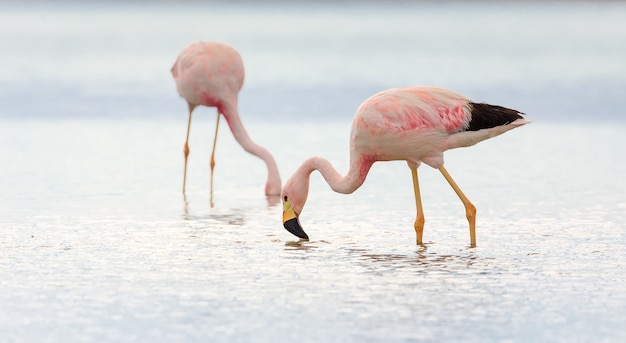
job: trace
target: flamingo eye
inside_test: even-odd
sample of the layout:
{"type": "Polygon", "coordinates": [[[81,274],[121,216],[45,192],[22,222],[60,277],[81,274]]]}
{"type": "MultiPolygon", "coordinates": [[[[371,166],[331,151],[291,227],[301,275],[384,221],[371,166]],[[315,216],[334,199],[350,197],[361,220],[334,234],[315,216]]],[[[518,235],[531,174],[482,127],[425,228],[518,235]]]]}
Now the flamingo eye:
{"type": "Polygon", "coordinates": [[[285,195],[283,199],[285,200],[283,201],[287,201],[288,199],[289,198],[285,195]]]}

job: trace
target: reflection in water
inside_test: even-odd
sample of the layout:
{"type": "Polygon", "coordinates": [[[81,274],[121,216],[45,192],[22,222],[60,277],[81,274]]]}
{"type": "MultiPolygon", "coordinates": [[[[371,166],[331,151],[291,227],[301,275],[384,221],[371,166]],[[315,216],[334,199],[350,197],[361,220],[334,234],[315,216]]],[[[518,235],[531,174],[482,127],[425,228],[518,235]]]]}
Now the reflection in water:
{"type": "Polygon", "coordinates": [[[233,213],[217,214],[211,214],[199,215],[187,214],[183,216],[183,220],[196,221],[211,221],[218,222],[221,224],[231,225],[238,226],[243,226],[245,223],[245,217],[242,210],[232,209],[233,213]]]}
{"type": "MultiPolygon", "coordinates": [[[[195,215],[189,213],[189,201],[187,200],[187,196],[183,192],[183,220],[192,220],[199,221],[206,220],[215,221],[219,222],[223,224],[232,225],[242,226],[245,222],[245,217],[241,210],[233,209],[231,213],[212,213],[201,215],[195,215]]],[[[211,208],[213,208],[213,200],[211,200],[210,203],[211,208]]]]}
{"type": "Polygon", "coordinates": [[[414,255],[394,254],[383,254],[373,253],[369,250],[365,249],[357,249],[351,248],[347,250],[349,254],[359,256],[361,261],[369,262],[367,267],[379,272],[381,265],[385,269],[390,269],[415,268],[415,271],[421,273],[438,272],[461,273],[468,268],[483,267],[489,266],[490,270],[493,271],[493,267],[488,262],[489,259],[477,256],[473,248],[469,247],[459,251],[459,254],[450,254],[428,253],[428,243],[422,246],[419,246],[414,255]]]}
{"type": "Polygon", "coordinates": [[[280,195],[267,195],[266,198],[268,205],[270,208],[280,204],[280,195]]]}
{"type": "Polygon", "coordinates": [[[230,225],[243,226],[245,223],[245,219],[244,210],[240,209],[230,209],[228,213],[211,213],[202,215],[198,215],[190,214],[189,207],[189,202],[183,193],[184,206],[182,218],[183,220],[194,221],[213,221],[218,222],[222,224],[230,225]]]}
{"type": "Polygon", "coordinates": [[[326,244],[330,244],[330,242],[323,240],[316,241],[312,241],[300,239],[301,240],[293,241],[286,241],[285,244],[285,250],[294,251],[292,250],[309,251],[319,248],[319,244],[318,243],[326,244]]]}
{"type": "MultiPolygon", "coordinates": [[[[268,208],[272,208],[280,204],[280,195],[267,195],[266,198],[268,208]]],[[[190,216],[189,211],[189,202],[185,193],[183,193],[183,210],[184,212],[183,219],[187,220],[190,216]]],[[[209,201],[210,208],[214,208],[215,205],[213,200],[213,196],[211,193],[210,198],[210,203],[209,201]]]]}
{"type": "Polygon", "coordinates": [[[301,239],[297,241],[286,241],[285,244],[285,250],[294,250],[307,251],[318,248],[318,246],[310,243],[314,243],[307,240],[303,240],[301,239]]]}
{"type": "MultiPolygon", "coordinates": [[[[180,7],[119,6],[100,0],[104,7],[66,6],[58,8],[0,1],[0,31],[11,47],[10,63],[0,63],[0,142],[0,272],[0,331],[4,341],[64,341],[73,336],[86,341],[176,340],[183,341],[500,342],[587,341],[626,342],[625,193],[623,147],[626,43],[624,4],[550,4],[410,6],[404,3],[354,7],[332,4],[272,7],[229,5],[212,12],[186,3],[180,7]],[[206,187],[187,193],[180,204],[180,125],[173,125],[172,113],[181,107],[166,69],[189,30],[188,22],[208,17],[202,25],[209,33],[228,25],[228,39],[242,44],[251,66],[262,65],[241,106],[259,117],[249,130],[279,156],[285,172],[315,153],[345,163],[337,169],[347,170],[346,135],[355,106],[385,85],[398,85],[420,79],[472,93],[481,100],[516,103],[541,123],[468,151],[456,150],[449,167],[463,170],[471,200],[481,204],[478,249],[467,249],[467,227],[457,200],[434,170],[425,169],[424,195],[430,198],[428,239],[436,243],[415,247],[412,220],[414,198],[401,165],[377,163],[365,187],[349,200],[330,191],[318,174],[310,184],[318,203],[310,208],[310,224],[331,241],[299,242],[280,226],[280,208],[267,208],[259,182],[243,183],[228,177],[226,167],[211,209],[206,187]],[[82,65],[100,65],[106,69],[70,68],[76,46],[80,46],[82,65]],[[285,134],[299,131],[297,150],[285,143],[285,134]],[[431,25],[449,28],[432,35],[414,34],[431,25]],[[305,124],[291,115],[304,103],[313,103],[300,111],[305,124]],[[142,49],[119,50],[120,43],[142,45],[142,49]],[[45,34],[45,45],[24,38],[45,34]],[[265,48],[269,40],[282,43],[277,51],[265,48]],[[251,27],[266,39],[249,39],[251,27]],[[499,48],[485,54],[485,41],[499,48]],[[466,44],[465,36],[479,38],[477,44],[466,44]],[[502,168],[488,168],[494,158],[502,168]],[[418,59],[423,68],[408,68],[418,59]],[[590,109],[601,110],[591,118],[587,115],[590,109]],[[34,92],[39,101],[27,101],[34,92]],[[532,17],[532,26],[522,27],[532,17]]],[[[250,171],[250,179],[263,180],[265,174],[231,137],[221,146],[223,156],[232,156],[230,170],[250,171]]],[[[197,181],[209,170],[197,169],[197,181]]]]}

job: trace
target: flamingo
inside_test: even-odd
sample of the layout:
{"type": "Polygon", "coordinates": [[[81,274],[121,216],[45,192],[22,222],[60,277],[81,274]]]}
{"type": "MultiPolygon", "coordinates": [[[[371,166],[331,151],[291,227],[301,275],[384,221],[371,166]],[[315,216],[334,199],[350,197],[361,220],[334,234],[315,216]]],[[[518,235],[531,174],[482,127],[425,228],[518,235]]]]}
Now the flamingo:
{"type": "Polygon", "coordinates": [[[431,167],[439,170],[465,206],[467,219],[469,223],[471,247],[476,247],[475,221],[476,208],[465,195],[444,167],[443,153],[450,149],[470,146],[530,122],[523,119],[519,111],[499,106],[473,102],[465,96],[450,90],[439,88],[419,86],[390,89],[375,94],[360,105],[353,119],[350,138],[350,159],[349,170],[345,176],[341,176],[328,160],[320,157],[312,157],[304,161],[291,177],[286,182],[282,190],[283,214],[283,224],[286,230],[304,240],[310,239],[298,221],[307,200],[311,172],[318,170],[334,192],[348,194],[358,189],[364,182],[373,163],[380,161],[405,160],[411,172],[416,206],[416,218],[414,224],[417,245],[422,245],[424,219],[417,170],[422,162],[431,167]]]}
{"type": "Polygon", "coordinates": [[[220,118],[220,114],[224,116],[236,141],[242,146],[245,151],[262,159],[269,170],[264,194],[278,196],[281,190],[281,181],[275,160],[268,150],[252,141],[242,123],[238,111],[238,94],[243,85],[244,75],[244,68],[241,56],[233,47],[224,43],[208,41],[198,41],[190,44],[179,54],[171,70],[179,94],[187,101],[189,112],[186,139],[183,150],[185,159],[184,161],[183,194],[185,193],[187,166],[187,161],[190,149],[188,143],[193,109],[200,105],[217,108],[217,119],[210,162],[211,174],[210,180],[211,198],[213,191],[213,173],[215,165],[215,150],[220,118]]]}

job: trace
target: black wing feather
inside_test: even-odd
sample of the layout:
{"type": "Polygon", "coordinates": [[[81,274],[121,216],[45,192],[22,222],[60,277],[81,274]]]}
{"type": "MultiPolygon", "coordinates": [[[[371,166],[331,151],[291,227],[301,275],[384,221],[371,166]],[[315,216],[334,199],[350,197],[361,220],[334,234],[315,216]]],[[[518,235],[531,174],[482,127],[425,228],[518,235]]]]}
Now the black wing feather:
{"type": "Polygon", "coordinates": [[[471,110],[471,114],[472,118],[466,131],[476,131],[482,129],[492,128],[498,126],[506,125],[518,119],[522,119],[521,112],[516,110],[494,105],[483,103],[476,103],[470,102],[471,110]]]}

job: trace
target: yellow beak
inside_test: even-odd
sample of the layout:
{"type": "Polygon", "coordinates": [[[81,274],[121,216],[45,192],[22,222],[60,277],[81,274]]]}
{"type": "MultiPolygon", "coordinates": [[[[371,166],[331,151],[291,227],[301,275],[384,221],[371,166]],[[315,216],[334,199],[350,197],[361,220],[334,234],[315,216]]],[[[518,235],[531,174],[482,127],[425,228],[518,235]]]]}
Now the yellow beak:
{"type": "Polygon", "coordinates": [[[309,238],[302,228],[299,222],[298,217],[288,200],[283,200],[283,224],[286,230],[298,237],[304,239],[308,240],[309,238]]]}
{"type": "Polygon", "coordinates": [[[284,223],[289,220],[295,218],[297,218],[297,216],[290,203],[287,200],[283,201],[283,223],[284,223]]]}

